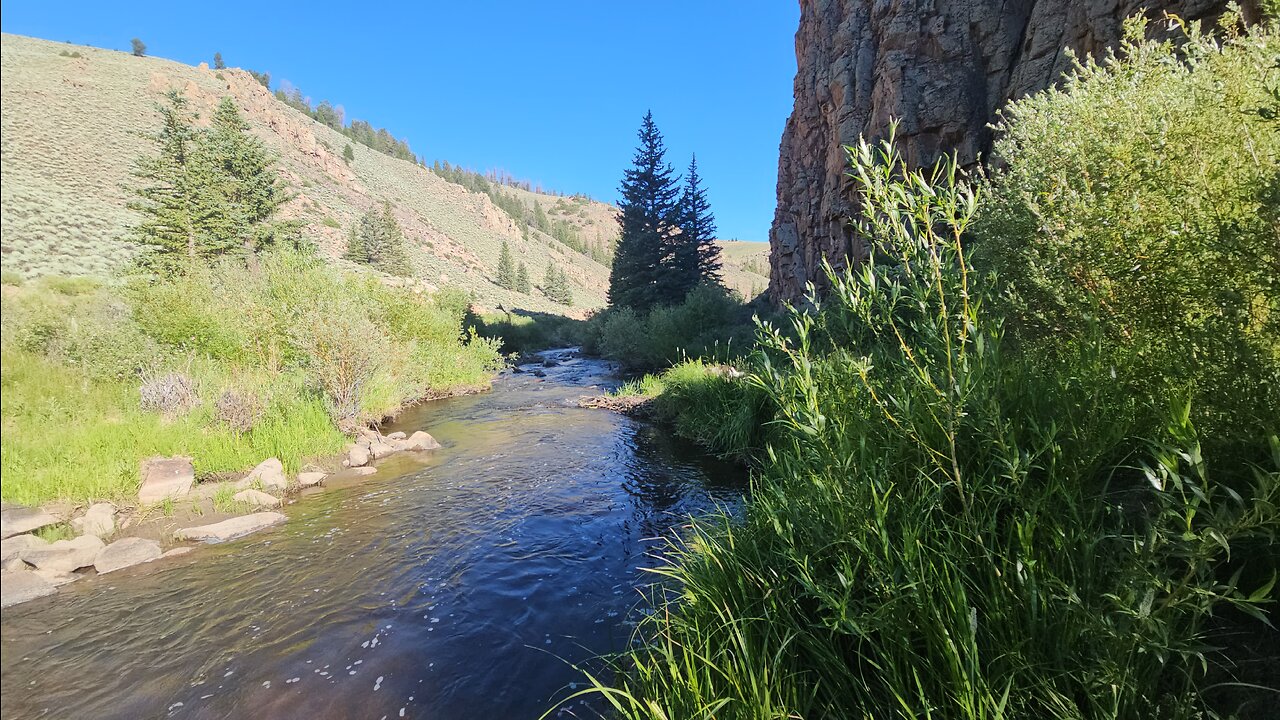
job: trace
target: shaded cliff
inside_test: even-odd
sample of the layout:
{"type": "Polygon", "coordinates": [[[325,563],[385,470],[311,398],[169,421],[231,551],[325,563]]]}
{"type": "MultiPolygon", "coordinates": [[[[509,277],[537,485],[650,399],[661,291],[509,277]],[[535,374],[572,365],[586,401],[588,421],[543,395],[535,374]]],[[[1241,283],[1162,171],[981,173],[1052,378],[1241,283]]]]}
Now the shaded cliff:
{"type": "Polygon", "coordinates": [[[898,119],[900,148],[910,163],[930,164],[941,154],[955,149],[962,163],[971,163],[991,147],[989,124],[1006,101],[1048,87],[1071,66],[1066,50],[1097,55],[1121,39],[1123,19],[1144,10],[1158,15],[1164,9],[1190,19],[1217,16],[1228,3],[1218,0],[896,0],[801,0],[801,18],[796,37],[797,73],[794,86],[795,105],[781,139],[776,214],[771,230],[771,296],[779,302],[801,298],[807,281],[821,285],[823,257],[838,268],[865,251],[848,226],[852,181],[845,176],[846,158],[842,145],[854,143],[859,136],[884,137],[892,117],[898,119]]]}

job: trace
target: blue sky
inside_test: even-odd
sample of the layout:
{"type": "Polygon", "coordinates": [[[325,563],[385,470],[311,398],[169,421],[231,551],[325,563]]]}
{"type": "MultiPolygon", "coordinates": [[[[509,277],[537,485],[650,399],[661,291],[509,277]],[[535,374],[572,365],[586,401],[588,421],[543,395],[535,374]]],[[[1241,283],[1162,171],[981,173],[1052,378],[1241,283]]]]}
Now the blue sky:
{"type": "Polygon", "coordinates": [[[799,13],[795,0],[588,2],[584,0],[425,2],[387,8],[377,3],[309,3],[288,7],[278,3],[64,2],[6,0],[0,8],[3,31],[126,51],[134,35],[145,41],[149,54],[195,65],[220,51],[229,65],[271,72],[273,82],[286,79],[316,101],[324,98],[344,106],[348,119],[365,119],[408,140],[417,154],[482,170],[498,167],[547,187],[613,201],[622,171],[631,158],[640,118],[650,108],[667,141],[670,161],[681,170],[696,151],[723,238],[765,240],[774,209],[778,143],[790,108],[795,64],[793,40],[799,13]]]}

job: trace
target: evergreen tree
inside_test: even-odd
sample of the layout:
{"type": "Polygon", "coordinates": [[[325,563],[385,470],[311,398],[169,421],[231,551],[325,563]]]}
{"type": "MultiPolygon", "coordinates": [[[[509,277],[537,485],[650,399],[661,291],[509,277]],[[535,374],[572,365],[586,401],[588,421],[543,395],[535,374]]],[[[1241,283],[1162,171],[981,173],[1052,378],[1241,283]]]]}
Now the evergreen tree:
{"type": "Polygon", "coordinates": [[[515,286],[515,290],[522,294],[529,294],[531,291],[531,285],[527,267],[522,260],[518,265],[516,275],[515,286]]]}
{"type": "Polygon", "coordinates": [[[346,164],[350,165],[354,160],[354,152],[352,147],[349,143],[345,145],[343,152],[343,157],[346,164]]]}
{"type": "Polygon", "coordinates": [[[132,53],[134,56],[141,57],[145,56],[147,47],[143,41],[136,37],[131,39],[132,53]]]}
{"type": "Polygon", "coordinates": [[[296,246],[299,242],[299,222],[273,219],[282,205],[293,197],[273,169],[276,159],[269,154],[261,140],[249,133],[249,124],[243,120],[232,98],[224,97],[215,111],[209,130],[202,135],[200,144],[202,154],[218,176],[212,181],[219,183],[221,192],[227,201],[222,215],[211,229],[211,245],[219,253],[239,247],[251,267],[255,266],[256,254],[265,248],[284,243],[296,246]]]}
{"type": "Polygon", "coordinates": [[[682,297],[699,284],[706,283],[720,284],[722,263],[720,246],[715,243],[716,225],[697,168],[695,155],[690,163],[679,205],[679,233],[674,239],[674,272],[680,275],[677,289],[682,297]]]}
{"type": "Polygon", "coordinates": [[[149,138],[157,148],[157,156],[138,158],[132,174],[144,184],[133,192],[139,197],[128,205],[142,216],[140,222],[130,230],[134,240],[154,248],[162,256],[184,255],[194,260],[202,252],[197,219],[208,213],[209,196],[197,193],[191,170],[197,154],[196,133],[193,127],[194,115],[189,111],[187,100],[175,90],[166,94],[167,104],[156,105],[162,121],[160,130],[149,138]]]}
{"type": "Polygon", "coordinates": [[[357,231],[356,226],[354,225],[348,229],[347,248],[344,254],[344,258],[351,261],[362,264],[370,264],[370,259],[368,249],[365,243],[363,234],[357,231]]]}
{"type": "Polygon", "coordinates": [[[497,271],[497,284],[505,289],[514,290],[516,285],[516,273],[512,257],[508,243],[504,240],[502,244],[500,254],[497,271]]]}
{"type": "Polygon", "coordinates": [[[544,293],[549,299],[562,305],[571,306],[573,302],[572,290],[565,272],[549,262],[544,273],[543,286],[544,293]]]}
{"type": "Polygon", "coordinates": [[[670,264],[671,240],[677,218],[679,189],[671,167],[665,161],[665,145],[650,112],[644,118],[638,135],[640,143],[635,152],[632,168],[626,169],[620,189],[621,196],[619,221],[621,234],[610,276],[609,298],[612,304],[644,311],[661,302],[677,299],[670,296],[670,279],[665,276],[670,264]]]}
{"type": "Polygon", "coordinates": [[[213,59],[214,70],[221,70],[226,68],[226,66],[220,52],[215,52],[213,59]]]}

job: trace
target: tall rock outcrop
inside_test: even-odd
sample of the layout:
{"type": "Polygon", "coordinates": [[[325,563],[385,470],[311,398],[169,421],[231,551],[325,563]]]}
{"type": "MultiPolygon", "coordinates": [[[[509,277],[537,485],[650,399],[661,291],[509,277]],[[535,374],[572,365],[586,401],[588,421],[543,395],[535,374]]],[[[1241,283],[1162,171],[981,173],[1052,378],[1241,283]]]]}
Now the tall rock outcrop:
{"type": "Polygon", "coordinates": [[[771,231],[771,295],[775,301],[793,301],[803,295],[806,282],[823,283],[822,258],[839,268],[866,251],[847,223],[853,189],[843,145],[886,135],[892,117],[899,120],[899,148],[913,165],[930,164],[945,152],[956,151],[962,163],[971,163],[989,150],[992,138],[987,126],[1007,101],[1048,87],[1071,66],[1065,48],[1097,56],[1121,39],[1123,19],[1144,10],[1156,15],[1165,9],[1188,19],[1215,17],[1228,3],[1219,0],[823,0],[800,0],[801,17],[796,39],[797,73],[794,85],[795,106],[781,140],[776,212],[771,231]]]}

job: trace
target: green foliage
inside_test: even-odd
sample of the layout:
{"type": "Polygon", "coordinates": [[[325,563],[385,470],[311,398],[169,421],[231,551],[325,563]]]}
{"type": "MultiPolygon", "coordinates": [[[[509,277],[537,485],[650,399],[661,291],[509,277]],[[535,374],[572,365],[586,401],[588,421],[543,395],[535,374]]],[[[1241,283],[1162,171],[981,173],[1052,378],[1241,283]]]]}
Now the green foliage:
{"type": "Polygon", "coordinates": [[[161,129],[150,138],[158,149],[155,156],[138,158],[134,174],[141,185],[134,189],[138,199],[129,206],[140,213],[142,219],[133,229],[133,238],[154,250],[145,262],[170,264],[175,256],[206,259],[227,254],[236,254],[252,264],[257,253],[274,245],[299,247],[298,222],[274,219],[281,205],[291,199],[272,167],[276,159],[268,155],[262,142],[248,132],[248,128],[230,97],[222,99],[207,130],[196,130],[187,100],[174,90],[167,94],[167,104],[160,105],[161,129]]]}
{"type": "Polygon", "coordinates": [[[503,288],[510,290],[516,290],[516,271],[514,261],[511,254],[509,244],[504,240],[501,245],[499,259],[497,265],[497,275],[496,284],[503,288]]]}
{"type": "Polygon", "coordinates": [[[248,70],[249,74],[260,84],[265,88],[269,88],[271,83],[271,77],[269,72],[260,72],[252,70],[248,70]]]}
{"type": "MultiPolygon", "coordinates": [[[[875,248],[868,261],[840,276],[829,270],[832,292],[809,311],[792,310],[786,332],[762,322],[748,386],[765,395],[770,442],[744,518],[719,517],[693,526],[658,573],[672,583],[637,632],[642,644],[619,660],[617,687],[594,686],[620,718],[917,717],[1190,718],[1205,714],[1205,666],[1216,660],[1207,637],[1210,618],[1232,609],[1259,617],[1273,578],[1245,584],[1230,551],[1258,543],[1251,558],[1273,568],[1280,483],[1280,441],[1249,457],[1268,464],[1250,470],[1236,458],[1208,456],[1183,398],[1134,396],[1118,385],[1092,382],[1109,360],[1087,344],[1066,364],[1003,341],[1003,319],[988,310],[1000,286],[970,268],[962,239],[977,210],[977,199],[951,160],[928,171],[910,172],[888,142],[875,149],[863,142],[852,154],[862,232],[875,248]],[[1135,439],[1131,403],[1165,408],[1161,434],[1135,439]]],[[[695,413],[712,392],[733,392],[732,385],[697,393],[678,404],[695,413]]],[[[705,429],[724,422],[717,413],[698,422],[705,429]]]]}
{"type": "Polygon", "coordinates": [[[516,292],[523,294],[530,294],[532,289],[527,266],[523,261],[520,261],[517,266],[514,283],[514,288],[516,292]]]}
{"type": "Polygon", "coordinates": [[[124,498],[136,492],[138,461],[150,455],[192,454],[201,477],[249,468],[266,457],[279,456],[293,472],[309,458],[341,449],[345,429],[378,420],[415,401],[460,387],[483,385],[502,362],[495,342],[467,336],[463,327],[466,302],[457,292],[440,291],[434,300],[383,284],[367,274],[344,275],[311,256],[290,251],[265,253],[259,273],[249,273],[235,260],[193,264],[167,276],[136,275],[124,289],[84,280],[49,277],[7,289],[3,296],[3,496],[6,501],[36,503],[54,499],[124,498]],[[178,372],[184,377],[182,412],[147,412],[139,403],[144,378],[153,382],[146,396],[158,411],[171,407],[168,379],[178,372]]]}
{"type": "Polygon", "coordinates": [[[649,112],[643,119],[632,167],[625,170],[622,183],[619,220],[621,234],[610,276],[609,298],[612,306],[644,312],[660,303],[677,301],[681,298],[667,294],[670,241],[677,227],[679,190],[672,169],[665,159],[665,143],[649,112]]]}
{"type": "Polygon", "coordinates": [[[226,65],[220,52],[215,52],[213,58],[213,68],[216,70],[221,70],[226,69],[226,65]]]}
{"type": "Polygon", "coordinates": [[[674,263],[671,272],[683,275],[675,283],[677,294],[686,294],[701,283],[720,283],[722,263],[720,246],[716,244],[716,226],[697,167],[696,156],[691,159],[678,207],[679,233],[672,239],[674,263]]]}
{"type": "Polygon", "coordinates": [[[139,57],[145,56],[147,47],[141,39],[135,37],[131,39],[131,51],[134,56],[139,57]]]}
{"type": "Polygon", "coordinates": [[[472,322],[478,334],[500,344],[504,353],[529,353],[550,348],[560,348],[584,345],[588,322],[556,314],[521,312],[517,313],[491,314],[473,318],[472,322]]]}
{"type": "Polygon", "coordinates": [[[390,203],[385,201],[379,206],[371,207],[349,231],[345,258],[354,262],[365,264],[391,275],[406,276],[412,273],[402,230],[392,211],[390,203]]]}
{"type": "Polygon", "coordinates": [[[996,299],[1020,340],[1042,353],[1072,352],[1075,344],[1097,338],[1114,365],[1115,381],[1146,397],[1190,391],[1197,427],[1218,437],[1255,436],[1268,423],[1273,430],[1280,401],[1280,227],[1276,213],[1280,180],[1280,129],[1265,109],[1280,107],[1275,93],[1280,86],[1280,38],[1274,30],[1237,35],[1229,27],[1224,43],[1204,34],[1194,25],[1183,25],[1186,42],[1141,42],[1146,23],[1133,21],[1119,59],[1085,63],[1059,88],[1014,102],[1004,111],[995,151],[1008,165],[988,178],[989,197],[974,228],[979,263],[998,272],[1008,292],[996,299]]]}
{"type": "Polygon", "coordinates": [[[349,165],[353,162],[355,157],[353,147],[349,143],[345,145],[343,152],[343,158],[345,163],[349,165]]]}
{"type": "Polygon", "coordinates": [[[589,341],[589,348],[632,369],[651,369],[669,366],[687,357],[702,358],[725,358],[731,354],[735,345],[745,351],[752,334],[750,314],[739,300],[719,286],[707,285],[694,289],[680,304],[657,307],[644,314],[627,307],[611,309],[592,319],[599,335],[589,341]]]}
{"type": "Polygon", "coordinates": [[[564,270],[549,262],[546,267],[543,280],[543,292],[550,299],[559,304],[566,306],[573,306],[573,292],[567,276],[564,270]]]}

